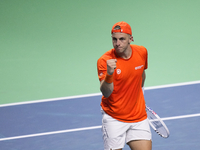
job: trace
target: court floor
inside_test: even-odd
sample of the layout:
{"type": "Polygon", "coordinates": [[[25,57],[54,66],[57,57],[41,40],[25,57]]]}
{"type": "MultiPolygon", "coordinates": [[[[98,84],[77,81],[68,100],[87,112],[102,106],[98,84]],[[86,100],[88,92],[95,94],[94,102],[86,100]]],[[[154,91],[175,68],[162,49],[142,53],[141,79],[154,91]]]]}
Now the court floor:
{"type": "MultiPolygon", "coordinates": [[[[100,109],[101,93],[96,93],[98,94],[85,95],[70,97],[37,101],[4,105],[0,105],[0,150],[67,150],[91,149],[102,150],[103,148],[103,143],[101,133],[101,114],[100,109]]],[[[187,83],[145,88],[145,96],[146,102],[164,121],[168,127],[170,132],[170,137],[166,139],[162,138],[152,130],[153,136],[153,150],[178,150],[199,149],[200,145],[199,138],[200,140],[200,128],[198,123],[200,122],[200,112],[199,108],[200,104],[200,81],[187,83]]],[[[126,146],[125,146],[124,150],[130,149],[126,146]]]]}

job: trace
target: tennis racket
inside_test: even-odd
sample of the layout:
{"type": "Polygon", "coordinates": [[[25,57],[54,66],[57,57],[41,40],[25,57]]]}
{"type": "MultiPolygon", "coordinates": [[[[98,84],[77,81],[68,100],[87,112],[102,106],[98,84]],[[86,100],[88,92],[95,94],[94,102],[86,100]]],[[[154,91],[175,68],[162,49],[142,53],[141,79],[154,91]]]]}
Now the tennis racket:
{"type": "Polygon", "coordinates": [[[146,105],[146,110],[150,126],[152,127],[154,131],[158,133],[161,137],[166,138],[168,138],[170,133],[169,132],[168,128],[167,127],[163,121],[161,119],[151,108],[146,105]]]}

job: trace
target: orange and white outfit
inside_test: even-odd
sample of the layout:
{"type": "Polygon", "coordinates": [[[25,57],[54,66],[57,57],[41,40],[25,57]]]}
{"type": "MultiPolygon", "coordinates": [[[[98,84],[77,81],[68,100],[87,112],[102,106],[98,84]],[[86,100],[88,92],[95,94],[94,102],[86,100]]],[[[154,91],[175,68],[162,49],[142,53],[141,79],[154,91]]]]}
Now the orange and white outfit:
{"type": "Polygon", "coordinates": [[[101,104],[102,108],[107,114],[120,121],[125,122],[138,122],[143,120],[147,118],[147,115],[145,109],[145,102],[141,86],[142,86],[142,74],[145,69],[147,69],[147,50],[143,46],[131,45],[132,51],[132,56],[128,59],[124,59],[120,57],[117,56],[114,49],[111,49],[98,59],[97,65],[98,71],[98,76],[100,81],[104,79],[106,74],[107,68],[106,60],[111,59],[117,59],[117,67],[115,70],[113,77],[114,90],[111,95],[107,98],[103,96],[102,95],[102,100],[101,104]]]}
{"type": "MultiPolygon", "coordinates": [[[[123,148],[124,144],[134,140],[151,140],[151,133],[148,121],[145,106],[145,102],[142,87],[143,80],[142,76],[144,71],[148,66],[148,54],[146,48],[142,46],[134,45],[130,45],[132,51],[131,56],[127,59],[118,56],[115,48],[108,51],[99,58],[97,62],[98,76],[101,83],[102,80],[106,81],[107,71],[107,61],[114,59],[116,60],[116,67],[112,75],[113,79],[112,81],[113,87],[113,91],[108,97],[102,96],[101,106],[102,110],[102,127],[104,143],[104,150],[117,149],[123,148]]],[[[127,23],[123,22],[119,22],[119,25],[116,26],[121,28],[115,32],[122,32],[127,34],[132,35],[132,32],[130,27],[127,23]]]]}

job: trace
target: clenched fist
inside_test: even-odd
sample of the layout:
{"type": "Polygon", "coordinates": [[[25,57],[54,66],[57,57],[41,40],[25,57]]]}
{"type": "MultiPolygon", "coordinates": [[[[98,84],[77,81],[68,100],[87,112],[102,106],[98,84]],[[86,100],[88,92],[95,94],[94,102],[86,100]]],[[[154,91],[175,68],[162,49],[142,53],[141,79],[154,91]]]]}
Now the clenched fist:
{"type": "Polygon", "coordinates": [[[117,59],[109,59],[111,60],[107,60],[107,72],[110,76],[111,75],[113,74],[116,67],[117,59]]]}

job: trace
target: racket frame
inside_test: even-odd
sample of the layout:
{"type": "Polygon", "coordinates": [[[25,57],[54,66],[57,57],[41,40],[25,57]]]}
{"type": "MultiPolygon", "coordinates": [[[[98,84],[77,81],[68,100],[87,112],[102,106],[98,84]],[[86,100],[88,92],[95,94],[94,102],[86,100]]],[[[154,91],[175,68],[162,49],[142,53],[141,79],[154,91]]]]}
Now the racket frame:
{"type": "MultiPolygon", "coordinates": [[[[162,120],[151,108],[146,105],[147,112],[148,111],[151,113],[157,118],[156,121],[158,121],[162,124],[166,131],[167,135],[165,135],[161,134],[151,122],[149,118],[148,119],[150,125],[154,131],[162,137],[164,138],[168,138],[170,133],[166,125],[162,120]]],[[[148,118],[148,115],[147,116],[148,118]]]]}

